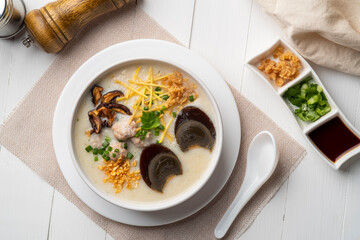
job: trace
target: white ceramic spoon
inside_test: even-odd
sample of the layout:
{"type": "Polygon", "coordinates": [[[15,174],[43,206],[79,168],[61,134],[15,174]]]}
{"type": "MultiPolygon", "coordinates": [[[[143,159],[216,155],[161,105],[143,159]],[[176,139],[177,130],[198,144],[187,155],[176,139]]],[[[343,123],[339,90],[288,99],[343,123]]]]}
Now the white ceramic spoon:
{"type": "Polygon", "coordinates": [[[224,237],[234,220],[245,205],[266,181],[267,181],[274,171],[278,162],[279,154],[275,140],[272,134],[266,130],[256,135],[252,141],[248,150],[246,170],[245,177],[241,187],[236,197],[218,224],[214,231],[215,237],[219,239],[224,237]]]}

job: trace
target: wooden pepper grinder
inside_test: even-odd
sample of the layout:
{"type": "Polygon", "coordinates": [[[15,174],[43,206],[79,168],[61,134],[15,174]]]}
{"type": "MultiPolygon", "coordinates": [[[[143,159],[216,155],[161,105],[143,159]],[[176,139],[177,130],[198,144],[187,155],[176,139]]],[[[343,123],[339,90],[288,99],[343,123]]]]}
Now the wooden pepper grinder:
{"type": "Polygon", "coordinates": [[[102,15],[123,7],[132,0],[57,0],[57,1],[49,3],[40,9],[33,10],[28,13],[25,18],[25,25],[30,37],[28,37],[23,40],[23,44],[26,46],[30,46],[33,41],[34,41],[48,53],[56,53],[62,50],[67,43],[89,22],[102,15]]]}

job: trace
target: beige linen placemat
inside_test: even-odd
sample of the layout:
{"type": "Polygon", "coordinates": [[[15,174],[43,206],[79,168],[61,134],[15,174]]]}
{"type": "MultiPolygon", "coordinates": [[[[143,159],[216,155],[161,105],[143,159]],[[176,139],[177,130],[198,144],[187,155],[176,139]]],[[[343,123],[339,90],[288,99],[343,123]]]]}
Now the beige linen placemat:
{"type": "Polygon", "coordinates": [[[114,13],[89,27],[76,39],[76,44],[72,44],[65,48],[24,99],[4,123],[0,130],[0,143],[20,159],[106,231],[116,239],[192,239],[212,239],[214,227],[220,219],[238,191],[244,176],[247,151],[251,139],[261,130],[269,130],[274,134],[280,149],[281,156],[275,173],[246,206],[236,220],[227,237],[231,239],[237,238],[247,229],[267,203],[279,189],[306,154],[305,150],[251,103],[232,88],[241,117],[242,137],[241,149],[237,163],[230,179],[226,186],[216,198],[206,207],[191,217],[176,223],[158,227],[134,227],[115,222],[105,218],[88,208],[72,191],[65,180],[59,168],[53,151],[51,134],[53,114],[60,93],[70,77],[83,62],[97,52],[115,43],[138,38],[156,38],[176,42],[174,38],[141,10],[130,6],[130,8],[114,13]]]}
{"type": "Polygon", "coordinates": [[[288,0],[257,0],[265,9],[268,12],[281,22],[287,34],[297,51],[304,57],[320,65],[348,73],[360,76],[360,2],[351,0],[288,0]]]}

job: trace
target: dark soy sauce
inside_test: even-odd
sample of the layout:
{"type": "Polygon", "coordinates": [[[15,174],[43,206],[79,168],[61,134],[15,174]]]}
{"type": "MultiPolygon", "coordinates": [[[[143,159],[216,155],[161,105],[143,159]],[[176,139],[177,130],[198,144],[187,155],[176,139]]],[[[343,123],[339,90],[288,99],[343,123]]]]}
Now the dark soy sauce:
{"type": "Polygon", "coordinates": [[[342,155],[346,153],[350,150],[360,145],[360,140],[343,122],[339,117],[335,117],[335,118],[327,122],[309,133],[308,135],[312,141],[322,153],[328,157],[331,161],[336,162],[342,155]]]}

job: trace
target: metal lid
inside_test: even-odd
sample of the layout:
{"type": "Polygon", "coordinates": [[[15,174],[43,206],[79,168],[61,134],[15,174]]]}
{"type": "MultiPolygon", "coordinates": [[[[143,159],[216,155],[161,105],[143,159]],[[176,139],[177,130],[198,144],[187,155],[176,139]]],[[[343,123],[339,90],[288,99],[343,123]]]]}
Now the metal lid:
{"type": "Polygon", "coordinates": [[[6,0],[0,0],[0,17],[4,14],[5,10],[6,2],[6,0]]]}
{"type": "Polygon", "coordinates": [[[25,5],[24,4],[22,0],[0,0],[0,39],[5,39],[10,38],[14,36],[20,32],[24,27],[24,20],[26,13],[25,5]]]}

